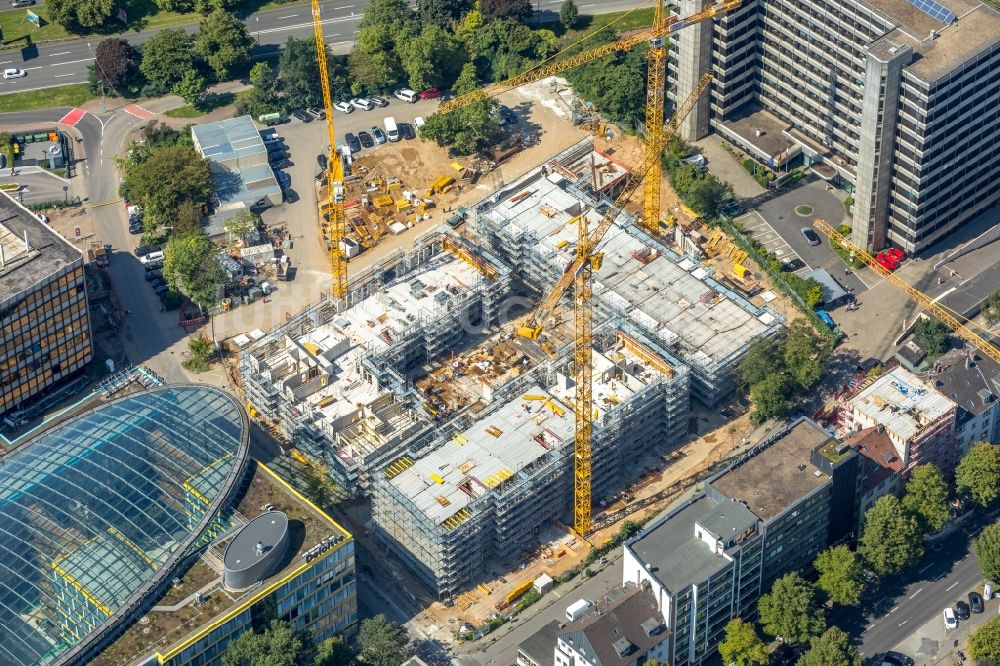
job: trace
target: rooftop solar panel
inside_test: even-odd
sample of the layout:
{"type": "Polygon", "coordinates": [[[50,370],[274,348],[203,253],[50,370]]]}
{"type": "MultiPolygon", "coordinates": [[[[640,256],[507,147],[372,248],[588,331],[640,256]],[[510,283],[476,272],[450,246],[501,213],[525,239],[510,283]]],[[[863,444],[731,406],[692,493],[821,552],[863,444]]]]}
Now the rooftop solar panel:
{"type": "Polygon", "coordinates": [[[934,0],[909,0],[910,3],[928,15],[935,19],[947,24],[955,22],[958,19],[954,13],[934,0]]]}

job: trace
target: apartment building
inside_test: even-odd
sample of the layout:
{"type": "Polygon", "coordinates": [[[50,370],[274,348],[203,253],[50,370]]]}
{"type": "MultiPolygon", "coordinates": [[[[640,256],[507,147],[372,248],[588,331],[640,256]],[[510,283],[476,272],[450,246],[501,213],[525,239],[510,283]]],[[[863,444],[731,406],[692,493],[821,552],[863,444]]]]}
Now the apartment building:
{"type": "Polygon", "coordinates": [[[556,639],[553,658],[555,666],[642,666],[649,661],[663,661],[667,654],[669,636],[649,586],[617,590],[611,597],[595,607],[584,617],[567,624],[559,630],[556,639]]]}
{"type": "Polygon", "coordinates": [[[889,436],[897,455],[903,461],[903,475],[918,464],[931,463],[937,466],[945,476],[951,476],[959,458],[955,435],[957,404],[938,390],[907,370],[899,367],[861,385],[854,395],[846,401],[844,413],[844,431],[849,432],[879,426],[889,436]]]}
{"type": "Polygon", "coordinates": [[[856,520],[858,534],[862,533],[864,526],[866,513],[880,497],[891,494],[898,494],[903,488],[902,472],[904,465],[902,460],[898,455],[891,439],[883,427],[870,427],[850,434],[844,438],[844,442],[854,448],[858,452],[859,468],[858,514],[856,520]]]}
{"type": "Polygon", "coordinates": [[[82,252],[43,223],[30,211],[0,190],[0,416],[17,408],[91,362],[93,351],[82,252]]]}
{"type": "MultiPolygon", "coordinates": [[[[851,236],[859,244],[877,248],[890,244],[914,253],[925,248],[1000,200],[1000,155],[994,149],[1000,139],[1000,12],[981,0],[765,0],[746,0],[739,9],[715,20],[688,27],[676,34],[671,46],[675,66],[668,69],[668,96],[676,101],[686,97],[706,70],[715,73],[711,94],[703,98],[681,126],[683,138],[694,141],[713,130],[774,169],[801,161],[822,177],[850,190],[855,200],[851,236]]],[[[711,5],[710,0],[682,0],[674,11],[683,17],[711,5]]]]}
{"type": "Polygon", "coordinates": [[[853,523],[857,473],[857,454],[809,420],[801,418],[772,432],[760,445],[729,470],[708,481],[703,492],[648,527],[624,546],[624,585],[649,586],[671,640],[662,661],[672,666],[702,664],[713,660],[726,625],[734,617],[751,618],[756,612],[756,602],[781,575],[804,568],[829,544],[843,537],[844,524],[853,523]]]}
{"type": "Polygon", "coordinates": [[[976,350],[970,349],[964,350],[953,350],[938,359],[931,370],[928,381],[936,389],[956,403],[955,436],[957,447],[956,458],[960,459],[974,443],[983,441],[1000,445],[1000,364],[976,350]]]}

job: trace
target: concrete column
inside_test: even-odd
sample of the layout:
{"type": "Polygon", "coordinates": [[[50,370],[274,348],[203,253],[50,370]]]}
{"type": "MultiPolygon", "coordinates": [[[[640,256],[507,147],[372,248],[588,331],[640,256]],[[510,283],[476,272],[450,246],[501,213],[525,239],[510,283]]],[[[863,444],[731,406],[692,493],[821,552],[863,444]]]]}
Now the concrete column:
{"type": "Polygon", "coordinates": [[[894,149],[902,67],[910,61],[913,52],[908,45],[897,45],[885,39],[869,47],[866,57],[864,82],[854,210],[852,222],[852,240],[859,245],[871,249],[882,249],[886,244],[889,217],[888,208],[891,175],[891,159],[894,149]]]}
{"type": "MultiPolygon", "coordinates": [[[[695,88],[703,75],[711,70],[712,48],[713,20],[709,19],[686,27],[673,34],[671,38],[678,43],[678,54],[675,61],[669,62],[667,66],[676,68],[677,78],[677,103],[683,102],[695,88]]],[[[680,125],[678,134],[686,141],[695,141],[708,135],[709,129],[710,90],[706,90],[692,110],[680,125]]],[[[709,0],[680,0],[679,11],[681,17],[689,16],[702,11],[713,3],[709,0]]]]}

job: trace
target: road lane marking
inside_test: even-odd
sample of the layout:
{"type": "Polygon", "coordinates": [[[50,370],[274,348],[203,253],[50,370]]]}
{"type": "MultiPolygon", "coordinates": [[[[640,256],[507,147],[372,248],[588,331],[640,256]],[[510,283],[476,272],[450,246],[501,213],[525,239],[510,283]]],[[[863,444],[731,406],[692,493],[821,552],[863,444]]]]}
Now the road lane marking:
{"type": "Polygon", "coordinates": [[[907,620],[905,620],[901,623],[899,623],[898,627],[902,627],[904,625],[909,621],[907,620]]]}
{"type": "Polygon", "coordinates": [[[71,76],[75,76],[77,74],[73,73],[66,73],[68,74],[53,75],[53,78],[58,78],[71,76]]]}
{"type": "Polygon", "coordinates": [[[0,61],[0,64],[9,64],[15,62],[13,61],[0,61]]]}
{"type": "Polygon", "coordinates": [[[23,68],[24,71],[35,70],[43,68],[41,66],[37,66],[35,67],[27,67],[23,68]]]}
{"type": "Polygon", "coordinates": [[[907,598],[912,600],[915,597],[921,592],[923,588],[920,588],[909,597],[907,598]]]}
{"type": "Polygon", "coordinates": [[[50,66],[59,66],[78,63],[83,62],[89,62],[93,60],[93,58],[87,58],[83,59],[58,63],[54,63],[50,66]]]}
{"type": "MultiPolygon", "coordinates": [[[[256,33],[265,34],[301,28],[311,27],[313,25],[310,21],[309,23],[304,23],[272,28],[264,29],[257,31],[253,31],[256,33]]],[[[344,22],[356,20],[357,17],[338,17],[323,20],[320,24],[324,24],[338,22],[344,22]]]]}
{"type": "Polygon", "coordinates": [[[279,17],[278,16],[279,20],[280,20],[292,18],[299,16],[296,14],[292,14],[294,15],[290,15],[279,17]]]}
{"type": "Polygon", "coordinates": [[[958,585],[958,581],[957,581],[947,588],[946,587],[946,591],[949,591],[958,585]]]}
{"type": "Polygon", "coordinates": [[[69,54],[72,52],[59,52],[61,53],[47,54],[51,57],[55,57],[69,54]]]}
{"type": "Polygon", "coordinates": [[[889,611],[889,614],[891,614],[895,612],[899,607],[897,606],[895,607],[889,611]]]}
{"type": "Polygon", "coordinates": [[[922,573],[927,570],[934,566],[934,563],[930,563],[932,564],[929,564],[919,571],[919,573],[922,573]]]}
{"type": "Polygon", "coordinates": [[[354,5],[349,5],[345,6],[333,8],[333,11],[341,10],[346,9],[352,9],[354,5]]]}

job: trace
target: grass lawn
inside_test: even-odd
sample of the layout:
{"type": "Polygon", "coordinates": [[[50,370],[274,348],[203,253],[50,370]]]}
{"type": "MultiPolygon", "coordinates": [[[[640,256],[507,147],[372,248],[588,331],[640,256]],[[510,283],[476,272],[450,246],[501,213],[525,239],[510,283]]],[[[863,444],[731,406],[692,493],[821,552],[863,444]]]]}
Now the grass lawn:
{"type": "Polygon", "coordinates": [[[71,84],[68,85],[37,90],[0,95],[0,112],[16,112],[64,106],[71,107],[77,107],[95,96],[90,92],[88,84],[71,84]]]}
{"type": "MultiPolygon", "coordinates": [[[[565,46],[576,41],[584,36],[598,31],[610,25],[616,33],[651,26],[654,12],[654,8],[649,7],[632,10],[580,16],[574,28],[567,31],[558,21],[539,23],[533,27],[545,28],[553,31],[560,39],[560,45],[565,46]]],[[[599,45],[596,41],[592,43],[585,42],[585,48],[599,45]]]]}
{"type": "Polygon", "coordinates": [[[164,115],[174,118],[195,118],[213,111],[224,106],[234,103],[237,97],[232,93],[213,94],[213,93],[208,95],[199,107],[197,108],[189,104],[173,109],[166,111],[164,115]]]}
{"type": "MultiPolygon", "coordinates": [[[[29,45],[26,39],[30,38],[31,42],[35,42],[66,38],[71,36],[63,27],[57,24],[46,22],[47,12],[45,5],[39,7],[35,6],[29,8],[42,19],[42,28],[37,28],[26,20],[26,12],[25,8],[0,11],[0,28],[5,42],[12,48],[21,48],[29,45]]],[[[5,1],[3,4],[9,6],[5,1]]]]}

